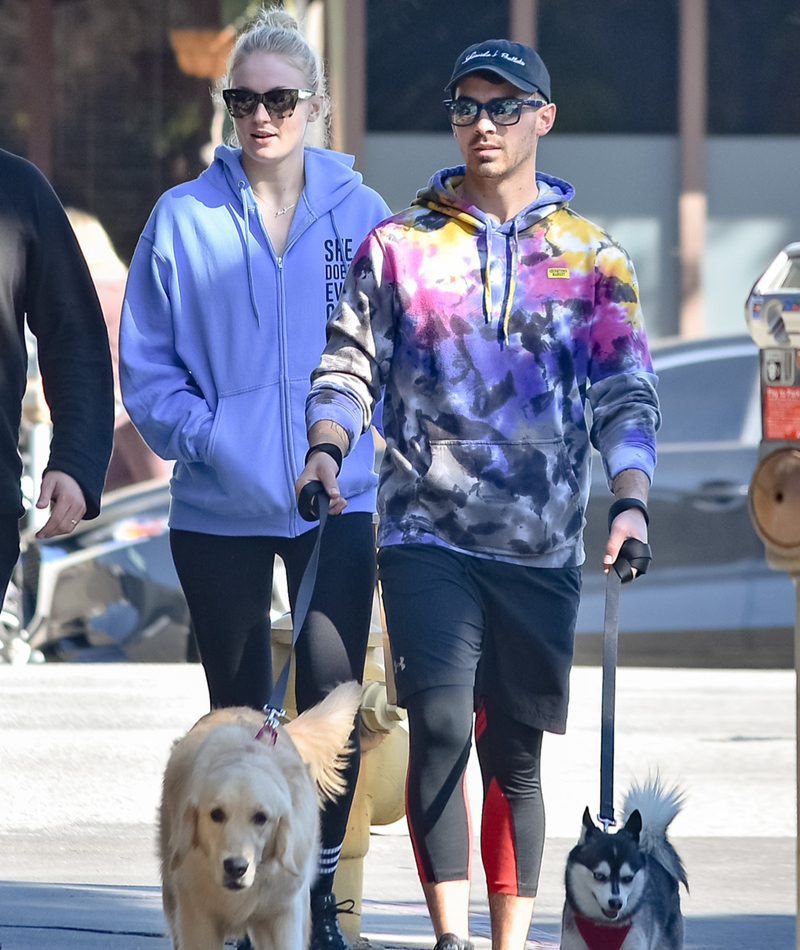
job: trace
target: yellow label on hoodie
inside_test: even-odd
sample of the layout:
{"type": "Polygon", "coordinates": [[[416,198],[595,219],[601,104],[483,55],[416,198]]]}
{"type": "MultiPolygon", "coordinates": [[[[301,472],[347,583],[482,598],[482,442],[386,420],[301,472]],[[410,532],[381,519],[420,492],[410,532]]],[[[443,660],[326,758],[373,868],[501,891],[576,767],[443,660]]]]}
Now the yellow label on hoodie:
{"type": "Polygon", "coordinates": [[[569,269],[564,267],[551,267],[547,269],[547,278],[569,279],[570,275],[569,269]]]}

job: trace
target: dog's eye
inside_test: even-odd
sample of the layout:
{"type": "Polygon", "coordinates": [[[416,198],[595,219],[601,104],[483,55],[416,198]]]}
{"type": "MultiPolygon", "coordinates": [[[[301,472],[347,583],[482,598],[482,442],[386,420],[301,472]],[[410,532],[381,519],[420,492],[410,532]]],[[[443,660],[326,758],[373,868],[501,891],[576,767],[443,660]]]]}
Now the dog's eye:
{"type": "Polygon", "coordinates": [[[599,882],[606,882],[608,879],[608,875],[604,874],[603,872],[595,871],[593,874],[595,880],[599,882]]]}
{"type": "Polygon", "coordinates": [[[628,885],[632,883],[634,879],[634,875],[625,875],[620,878],[622,884],[628,885]]]}
{"type": "Polygon", "coordinates": [[[266,814],[262,811],[258,811],[253,814],[252,818],[253,824],[258,826],[262,826],[267,823],[268,819],[266,814]]]}
{"type": "Polygon", "coordinates": [[[214,808],[210,813],[211,820],[217,823],[223,823],[226,817],[223,809],[219,808],[214,808]]]}

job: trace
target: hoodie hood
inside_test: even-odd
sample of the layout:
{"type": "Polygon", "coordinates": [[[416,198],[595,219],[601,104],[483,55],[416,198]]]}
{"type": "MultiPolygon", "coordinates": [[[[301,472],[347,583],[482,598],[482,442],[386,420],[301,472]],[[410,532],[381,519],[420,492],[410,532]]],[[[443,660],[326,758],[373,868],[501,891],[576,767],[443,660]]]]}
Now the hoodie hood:
{"type": "Polygon", "coordinates": [[[554,211],[565,206],[574,196],[574,189],[567,181],[537,171],[536,179],[539,189],[537,198],[512,218],[500,225],[479,209],[459,198],[453,189],[461,183],[465,175],[464,165],[441,170],[432,176],[427,187],[418,192],[413,204],[450,215],[484,229],[491,220],[492,229],[502,232],[512,230],[519,232],[532,225],[554,211]]]}
{"type": "Polygon", "coordinates": [[[493,296],[500,295],[502,313],[498,315],[502,324],[504,339],[508,341],[508,327],[516,283],[518,235],[557,210],[565,208],[574,195],[574,188],[564,180],[542,173],[535,173],[539,191],[536,199],[504,223],[498,224],[494,218],[459,198],[454,190],[465,176],[465,166],[459,166],[440,170],[432,177],[427,187],[418,192],[413,204],[454,218],[477,230],[483,258],[483,307],[485,322],[490,323],[494,317],[493,296]],[[499,255],[510,263],[503,270],[506,282],[493,293],[492,278],[492,261],[499,255]]]}
{"type": "MultiPolygon", "coordinates": [[[[328,213],[339,204],[363,182],[361,174],[353,170],[354,156],[314,147],[304,147],[305,185],[301,196],[303,208],[316,218],[328,213]]],[[[251,190],[241,162],[242,149],[219,145],[215,151],[213,164],[202,174],[217,188],[240,196],[243,190],[251,190]]]]}
{"type": "MultiPolygon", "coordinates": [[[[305,185],[298,199],[287,242],[286,249],[312,224],[326,214],[330,215],[334,233],[339,234],[333,210],[363,183],[361,174],[353,170],[354,156],[318,148],[304,147],[305,185]]],[[[241,207],[250,298],[257,322],[262,323],[255,290],[252,259],[252,229],[259,216],[254,194],[241,162],[242,149],[221,145],[216,148],[213,164],[201,174],[200,179],[232,197],[241,207]]]]}

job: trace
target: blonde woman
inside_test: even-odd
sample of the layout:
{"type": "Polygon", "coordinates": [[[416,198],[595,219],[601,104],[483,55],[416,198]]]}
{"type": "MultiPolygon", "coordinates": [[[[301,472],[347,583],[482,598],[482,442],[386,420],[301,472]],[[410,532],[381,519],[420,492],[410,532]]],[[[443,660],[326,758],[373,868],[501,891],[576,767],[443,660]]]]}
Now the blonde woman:
{"type": "MultiPolygon", "coordinates": [[[[298,516],[293,486],[308,452],[303,413],[310,376],[324,346],[326,317],[334,306],[350,258],[369,229],[390,212],[381,198],[352,169],[352,157],[305,145],[306,130],[323,117],[326,102],[321,66],[291,16],[280,10],[265,12],[238,39],[232,51],[222,94],[231,117],[239,147],[219,146],[211,166],[196,180],[169,190],[157,203],[137,247],[129,273],[120,334],[121,380],[125,407],[147,443],[160,457],[176,460],[171,483],[170,527],[173,556],[190,611],[213,706],[248,705],[259,709],[268,701],[272,682],[269,617],[274,555],[286,564],[291,607],[318,530],[298,516]]],[[[370,439],[341,462],[340,486],[349,514],[326,526],[313,602],[297,644],[296,693],[299,710],[309,707],[338,682],[362,676],[376,572],[372,523],[376,484],[370,439]]],[[[342,950],[348,946],[339,926],[332,885],[359,765],[358,730],[354,728],[347,794],[323,813],[321,868],[312,892],[312,950],[342,950]]]]}

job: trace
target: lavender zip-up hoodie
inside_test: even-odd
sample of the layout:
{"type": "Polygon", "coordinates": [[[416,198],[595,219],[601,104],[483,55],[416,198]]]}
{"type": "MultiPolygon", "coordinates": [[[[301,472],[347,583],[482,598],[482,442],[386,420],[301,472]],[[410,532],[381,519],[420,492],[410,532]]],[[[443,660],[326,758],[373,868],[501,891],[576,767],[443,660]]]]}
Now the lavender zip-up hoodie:
{"type": "MultiPolygon", "coordinates": [[[[280,259],[274,254],[236,150],[220,145],[212,165],[194,181],[173,188],[159,199],[140,239],[130,267],[120,330],[120,373],[124,404],[145,441],[163,458],[176,460],[171,485],[170,527],[216,534],[296,536],[313,527],[298,516],[294,488],[307,449],[304,410],[310,375],[325,344],[325,318],[333,310],[352,254],[370,228],[390,213],[385,203],[351,168],[353,157],[315,148],[305,148],[305,187],[297,205],[285,249],[280,259]]],[[[352,511],[374,511],[376,483],[372,439],[365,439],[343,466],[340,485],[352,511]]]]}
{"type": "Polygon", "coordinates": [[[641,469],[651,479],[655,463],[655,435],[660,416],[634,270],[626,253],[609,235],[567,207],[574,190],[562,180],[538,174],[539,199],[502,225],[458,199],[453,189],[464,175],[463,167],[438,172],[410,209],[378,225],[356,251],[338,308],[329,322],[327,347],[313,377],[306,412],[308,426],[327,418],[343,425],[356,449],[384,385],[384,432],[387,442],[378,491],[379,544],[435,543],[472,554],[540,567],[576,566],[584,560],[582,532],[590,481],[590,436],[584,416],[587,398],[592,411],[591,441],[600,451],[609,480],[626,468],[641,469]]]}

